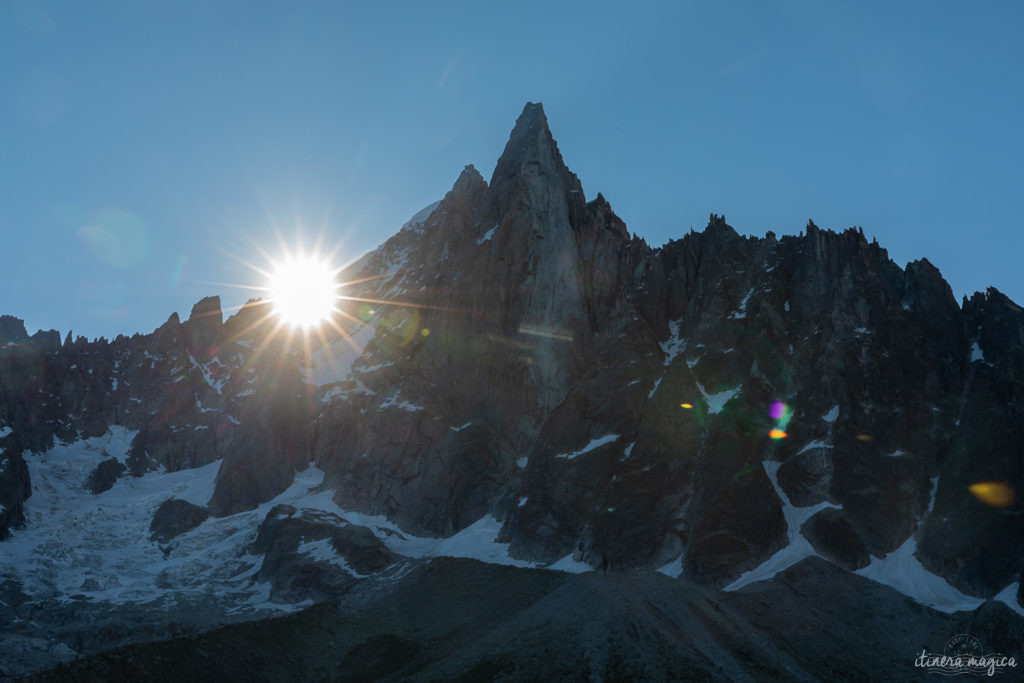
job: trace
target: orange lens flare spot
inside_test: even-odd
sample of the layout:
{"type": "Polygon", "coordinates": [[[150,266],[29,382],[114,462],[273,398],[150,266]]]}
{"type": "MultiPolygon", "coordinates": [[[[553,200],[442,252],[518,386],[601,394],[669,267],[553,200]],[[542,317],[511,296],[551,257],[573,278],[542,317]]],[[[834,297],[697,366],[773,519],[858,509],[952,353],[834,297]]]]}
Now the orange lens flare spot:
{"type": "Polygon", "coordinates": [[[786,432],[780,429],[772,429],[769,433],[769,437],[775,440],[779,440],[787,437],[788,435],[786,432]]]}
{"type": "Polygon", "coordinates": [[[968,487],[968,490],[981,502],[994,507],[1009,507],[1015,502],[1015,490],[1009,485],[997,482],[979,482],[968,487]]]}
{"type": "Polygon", "coordinates": [[[869,442],[873,441],[873,437],[869,435],[865,434],[858,434],[855,438],[862,442],[869,442]]]}
{"type": "Polygon", "coordinates": [[[682,403],[681,402],[680,407],[686,409],[692,409],[693,405],[689,403],[682,403]]]}

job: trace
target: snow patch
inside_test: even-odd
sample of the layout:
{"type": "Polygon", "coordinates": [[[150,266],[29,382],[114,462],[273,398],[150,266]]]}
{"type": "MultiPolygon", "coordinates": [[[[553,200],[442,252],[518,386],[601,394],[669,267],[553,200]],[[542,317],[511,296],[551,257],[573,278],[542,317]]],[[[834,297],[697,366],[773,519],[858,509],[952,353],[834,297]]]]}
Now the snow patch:
{"type": "Polygon", "coordinates": [[[433,212],[441,203],[440,200],[432,203],[422,209],[412,216],[406,223],[401,226],[400,230],[410,229],[419,231],[433,212]]]}
{"type": "Polygon", "coordinates": [[[751,288],[746,294],[740,303],[737,310],[728,316],[729,319],[741,319],[746,317],[746,307],[755,289],[751,288]]]}
{"type": "Polygon", "coordinates": [[[635,442],[632,442],[628,445],[624,449],[622,460],[623,461],[627,460],[630,456],[633,449],[635,445],[635,442]]]}
{"type": "Polygon", "coordinates": [[[149,526],[156,508],[168,498],[178,498],[204,506],[212,495],[220,461],[202,467],[170,473],[151,472],[141,477],[120,477],[109,490],[95,496],[85,488],[85,481],[96,464],[109,457],[125,458],[133,431],[114,426],[105,436],[57,446],[43,453],[26,458],[34,486],[33,496],[26,501],[27,528],[15,530],[0,555],[0,576],[17,577],[31,597],[66,599],[66,595],[83,594],[95,600],[116,603],[148,601],[177,591],[201,595],[210,590],[245,587],[249,580],[234,582],[230,576],[239,566],[238,557],[255,536],[256,519],[238,544],[221,545],[233,535],[226,531],[237,523],[236,516],[209,521],[168,545],[166,554],[149,539],[149,526]]]}
{"type": "Polygon", "coordinates": [[[390,367],[394,366],[394,362],[390,361],[385,362],[369,366],[355,369],[361,374],[366,374],[371,373],[383,368],[390,367]]]}
{"type": "Polygon", "coordinates": [[[577,451],[570,453],[556,454],[556,458],[574,459],[579,456],[589,452],[597,448],[613,441],[619,438],[618,434],[611,433],[592,440],[583,448],[577,451]]]}
{"type": "Polygon", "coordinates": [[[329,537],[315,541],[309,541],[301,543],[297,548],[297,552],[313,560],[327,563],[340,568],[351,575],[357,578],[366,578],[370,575],[365,575],[358,572],[349,566],[345,558],[336,552],[329,537]]]}
{"type": "Polygon", "coordinates": [[[200,364],[191,354],[187,355],[194,369],[198,370],[204,378],[205,382],[220,395],[227,378],[227,374],[218,379],[214,377],[211,367],[215,362],[219,366],[223,367],[217,358],[214,359],[204,364],[200,364]]]}
{"type": "Polygon", "coordinates": [[[1024,616],[1024,609],[1017,601],[1017,595],[1019,587],[1019,582],[1013,582],[995,596],[994,599],[1001,601],[1005,604],[1012,610],[1020,615],[1024,616]]]}
{"type": "Polygon", "coordinates": [[[821,510],[827,508],[841,509],[841,506],[825,501],[812,506],[800,507],[793,505],[778,483],[778,471],[782,463],[778,462],[763,461],[762,465],[783,506],[783,512],[787,527],[788,544],[778,551],[757,567],[744,573],[735,581],[723,589],[727,591],[734,591],[748,584],[769,579],[789,567],[810,556],[820,556],[805,536],[799,532],[802,525],[821,510]]]}
{"type": "Polygon", "coordinates": [[[984,362],[985,360],[983,352],[979,345],[977,341],[973,341],[971,348],[970,362],[980,361],[984,362]]]}
{"type": "Polygon", "coordinates": [[[835,422],[838,417],[839,413],[839,406],[840,405],[836,404],[822,418],[822,420],[831,424],[835,422]]]}
{"type": "Polygon", "coordinates": [[[724,407],[740,390],[742,385],[713,394],[708,393],[699,381],[697,381],[697,387],[708,405],[708,412],[711,414],[719,414],[724,407]]]}
{"type": "Polygon", "coordinates": [[[795,455],[799,455],[807,451],[815,449],[824,448],[832,448],[833,446],[825,441],[817,440],[813,440],[802,447],[795,455]]]}
{"type": "Polygon", "coordinates": [[[682,319],[668,322],[670,334],[669,338],[665,341],[660,343],[659,345],[665,355],[664,367],[668,367],[679,353],[685,350],[687,342],[679,336],[682,319]]]}
{"type": "Polygon", "coordinates": [[[929,504],[927,508],[927,513],[931,513],[933,510],[936,498],[937,493],[937,489],[939,477],[937,476],[930,479],[932,489],[929,504]]]}
{"type": "MultiPolygon", "coordinates": [[[[958,611],[972,611],[982,604],[984,600],[965,595],[955,588],[944,579],[926,570],[915,555],[917,540],[912,534],[897,550],[887,554],[885,559],[872,556],[870,565],[853,572],[892,588],[918,602],[947,613],[958,611]]],[[[938,476],[930,479],[932,486],[931,496],[926,515],[930,514],[934,507],[938,485],[938,476]]]]}
{"type": "Polygon", "coordinates": [[[595,571],[588,564],[575,560],[571,553],[548,566],[547,569],[577,574],[595,571]]]}
{"type": "MultiPolygon", "coordinates": [[[[496,539],[502,526],[501,522],[489,514],[450,537],[444,538],[417,537],[405,533],[384,517],[344,511],[339,508],[331,510],[351,523],[367,527],[377,535],[389,549],[397,554],[414,558],[437,557],[456,557],[474,559],[488,563],[524,567],[539,567],[538,563],[514,559],[508,553],[508,543],[498,543],[496,539]]],[[[338,508],[330,500],[331,508],[338,508]]],[[[328,499],[332,492],[327,491],[328,499]]]]}
{"type": "Polygon", "coordinates": [[[683,572],[683,555],[680,556],[660,567],[656,571],[672,578],[679,578],[683,572]]]}
{"type": "Polygon", "coordinates": [[[529,459],[525,456],[516,459],[516,464],[518,468],[522,469],[526,468],[529,459]]]}
{"type": "Polygon", "coordinates": [[[475,241],[475,246],[480,246],[491,239],[499,228],[499,225],[496,224],[482,236],[475,241]]]}
{"type": "Polygon", "coordinates": [[[972,611],[982,604],[985,600],[965,595],[955,588],[944,579],[926,570],[915,555],[917,543],[915,537],[911,536],[897,549],[882,559],[873,556],[870,565],[854,572],[859,575],[890,587],[918,602],[943,612],[972,611]]]}
{"type": "Polygon", "coordinates": [[[385,401],[380,404],[378,410],[383,410],[390,407],[396,407],[409,412],[414,412],[423,410],[423,407],[411,403],[407,401],[397,401],[400,392],[397,391],[385,401]]]}
{"type": "Polygon", "coordinates": [[[5,437],[12,433],[13,429],[9,426],[0,427],[0,438],[5,437]]]}

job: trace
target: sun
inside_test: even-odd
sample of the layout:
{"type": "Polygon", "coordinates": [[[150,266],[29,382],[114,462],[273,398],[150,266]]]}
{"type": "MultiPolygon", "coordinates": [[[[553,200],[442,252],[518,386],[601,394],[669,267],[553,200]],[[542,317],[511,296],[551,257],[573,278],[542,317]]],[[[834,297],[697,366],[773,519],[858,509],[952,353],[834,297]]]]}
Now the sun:
{"type": "Polygon", "coordinates": [[[286,323],[295,327],[310,328],[329,319],[336,310],[336,303],[339,298],[336,271],[325,261],[315,256],[296,255],[272,264],[267,291],[275,313],[286,323]]]}

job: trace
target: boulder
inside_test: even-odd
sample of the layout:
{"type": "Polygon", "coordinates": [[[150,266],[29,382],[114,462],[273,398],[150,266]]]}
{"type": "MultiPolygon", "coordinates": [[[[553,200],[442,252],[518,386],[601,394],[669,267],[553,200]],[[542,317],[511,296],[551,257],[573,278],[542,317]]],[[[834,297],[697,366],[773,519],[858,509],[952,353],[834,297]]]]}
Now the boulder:
{"type": "Polygon", "coordinates": [[[264,555],[264,560],[253,580],[271,582],[271,598],[278,601],[296,602],[308,599],[322,600],[345,590],[358,578],[384,569],[396,560],[394,555],[368,528],[351,524],[336,515],[318,510],[298,509],[288,505],[276,505],[268,513],[251,548],[251,553],[264,555]]]}
{"type": "Polygon", "coordinates": [[[188,532],[203,523],[209,516],[208,511],[204,508],[180,499],[171,498],[163,502],[157,510],[150,525],[151,539],[162,543],[166,543],[179,535],[188,532]]]}
{"type": "Polygon", "coordinates": [[[112,487],[118,478],[127,470],[126,466],[115,458],[110,458],[97,465],[87,478],[86,483],[86,487],[94,494],[98,494],[108,490],[112,487]]]}

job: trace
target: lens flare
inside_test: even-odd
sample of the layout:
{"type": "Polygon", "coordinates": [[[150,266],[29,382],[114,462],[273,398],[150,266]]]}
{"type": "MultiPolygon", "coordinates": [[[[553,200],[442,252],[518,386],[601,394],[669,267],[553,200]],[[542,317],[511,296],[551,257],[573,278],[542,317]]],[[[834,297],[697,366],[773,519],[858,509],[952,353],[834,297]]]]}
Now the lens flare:
{"type": "Polygon", "coordinates": [[[1014,503],[1015,497],[1015,491],[1011,486],[998,482],[979,482],[968,487],[968,490],[979,500],[984,503],[993,507],[1009,507],[1014,503]]]}
{"type": "Polygon", "coordinates": [[[689,403],[682,403],[681,402],[680,407],[686,409],[692,409],[693,405],[689,403]]]}
{"type": "Polygon", "coordinates": [[[770,430],[769,437],[774,440],[779,440],[787,437],[788,435],[785,431],[777,428],[770,430]]]}
{"type": "Polygon", "coordinates": [[[860,441],[865,443],[873,441],[873,437],[867,434],[858,434],[855,438],[860,441]]]}
{"type": "Polygon", "coordinates": [[[94,257],[106,264],[120,268],[136,267],[143,264],[150,250],[149,231],[142,219],[128,211],[120,209],[109,209],[101,212],[87,225],[83,226],[78,230],[77,235],[94,257]]]}
{"type": "Polygon", "coordinates": [[[792,408],[783,402],[776,401],[771,404],[769,411],[769,415],[771,419],[776,421],[776,427],[780,430],[784,431],[792,418],[793,414],[792,408]]]}

